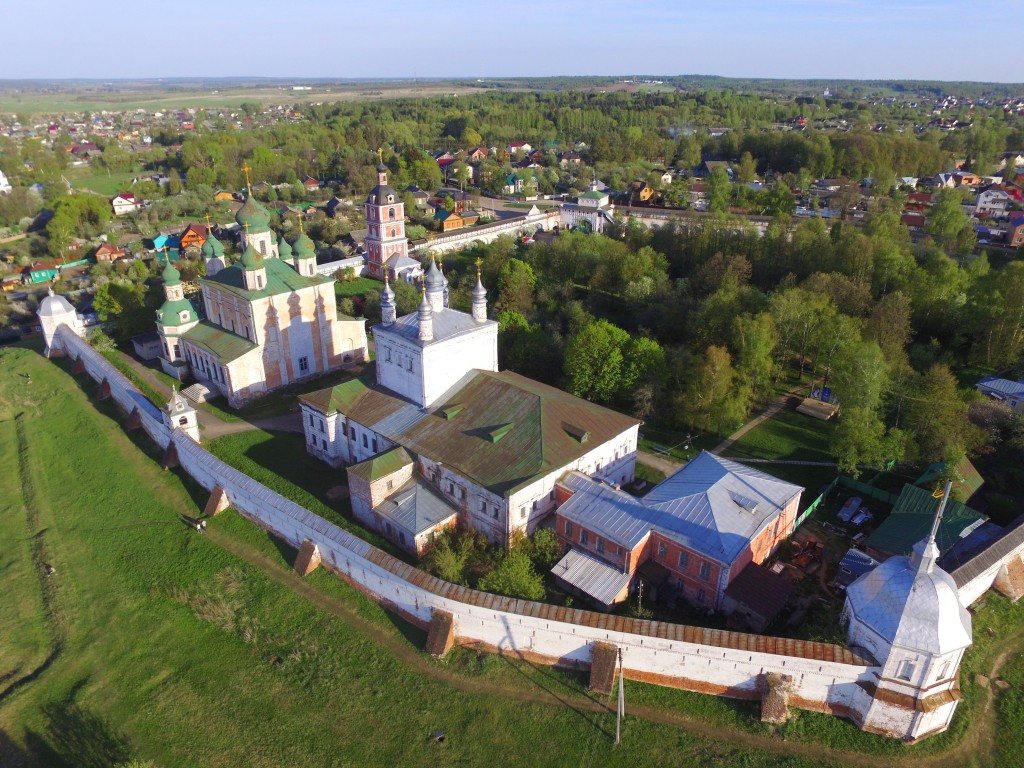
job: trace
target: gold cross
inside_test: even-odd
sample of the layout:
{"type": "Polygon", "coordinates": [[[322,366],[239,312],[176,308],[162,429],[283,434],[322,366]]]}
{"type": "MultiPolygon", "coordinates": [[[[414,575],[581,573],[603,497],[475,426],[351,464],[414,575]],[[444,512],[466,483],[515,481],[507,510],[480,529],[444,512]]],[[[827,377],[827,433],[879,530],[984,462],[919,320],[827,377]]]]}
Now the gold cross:
{"type": "Polygon", "coordinates": [[[479,280],[481,273],[482,258],[478,257],[477,256],[476,262],[477,272],[477,276],[479,280]]]}
{"type": "Polygon", "coordinates": [[[382,148],[378,148],[377,153],[379,157],[380,162],[383,163],[383,150],[382,148]]]}
{"type": "Polygon", "coordinates": [[[245,174],[247,190],[250,196],[251,194],[251,187],[249,175],[249,171],[251,170],[246,160],[243,164],[241,168],[245,174]]]}
{"type": "Polygon", "coordinates": [[[210,234],[211,224],[211,220],[209,214],[205,215],[206,226],[207,224],[208,235],[210,234]]]}
{"type": "Polygon", "coordinates": [[[301,211],[297,217],[300,230],[300,234],[304,234],[303,225],[303,215],[301,211]]]}

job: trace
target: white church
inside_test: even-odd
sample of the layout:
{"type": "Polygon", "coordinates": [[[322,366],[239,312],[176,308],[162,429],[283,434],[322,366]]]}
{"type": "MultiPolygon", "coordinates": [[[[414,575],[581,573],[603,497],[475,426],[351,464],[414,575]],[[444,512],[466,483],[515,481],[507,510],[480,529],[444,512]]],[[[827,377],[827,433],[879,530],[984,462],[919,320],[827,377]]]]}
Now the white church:
{"type": "Polygon", "coordinates": [[[393,293],[387,281],[381,294],[382,322],[371,329],[376,345],[376,364],[367,368],[362,378],[300,397],[308,452],[334,466],[348,465],[349,487],[354,513],[364,523],[410,551],[423,554],[433,532],[458,524],[481,532],[492,541],[507,545],[517,532],[529,532],[555,508],[555,484],[565,472],[573,469],[617,485],[633,481],[639,421],[511,372],[499,371],[497,351],[498,323],[487,318],[487,297],[478,273],[469,314],[448,306],[447,279],[433,261],[424,279],[422,299],[416,312],[398,318],[393,293]]]}

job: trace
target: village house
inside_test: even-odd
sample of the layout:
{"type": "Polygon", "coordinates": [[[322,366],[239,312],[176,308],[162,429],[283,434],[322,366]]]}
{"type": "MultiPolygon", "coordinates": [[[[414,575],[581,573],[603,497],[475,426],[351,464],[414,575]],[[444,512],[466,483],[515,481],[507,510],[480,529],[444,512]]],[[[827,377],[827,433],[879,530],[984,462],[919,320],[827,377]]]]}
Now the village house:
{"type": "Polygon", "coordinates": [[[1024,412],[1024,381],[1014,381],[994,376],[986,376],[975,385],[978,391],[992,398],[1006,403],[1016,413],[1024,412]]]}
{"type": "Polygon", "coordinates": [[[97,263],[112,262],[124,257],[125,253],[124,250],[115,245],[105,241],[98,246],[94,254],[97,263]]]}
{"type": "Polygon", "coordinates": [[[137,199],[133,193],[121,193],[111,200],[112,209],[115,216],[125,215],[137,211],[141,206],[141,201],[137,199]]]}
{"type": "Polygon", "coordinates": [[[178,237],[180,251],[187,256],[192,257],[198,255],[208,236],[207,226],[190,223],[178,237]]]}

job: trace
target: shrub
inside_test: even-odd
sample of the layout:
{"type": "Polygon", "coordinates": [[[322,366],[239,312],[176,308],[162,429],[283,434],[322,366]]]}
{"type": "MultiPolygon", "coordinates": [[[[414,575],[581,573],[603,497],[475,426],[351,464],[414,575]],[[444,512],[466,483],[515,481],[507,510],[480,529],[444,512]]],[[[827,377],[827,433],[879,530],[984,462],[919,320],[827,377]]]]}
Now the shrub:
{"type": "Polygon", "coordinates": [[[87,340],[90,345],[99,352],[105,352],[115,350],[115,341],[100,328],[95,328],[88,333],[87,340]]]}
{"type": "Polygon", "coordinates": [[[507,552],[500,560],[496,568],[479,580],[478,588],[484,591],[515,597],[519,597],[532,600],[542,600],[546,593],[541,577],[536,571],[530,558],[522,549],[514,549],[507,552]]]}

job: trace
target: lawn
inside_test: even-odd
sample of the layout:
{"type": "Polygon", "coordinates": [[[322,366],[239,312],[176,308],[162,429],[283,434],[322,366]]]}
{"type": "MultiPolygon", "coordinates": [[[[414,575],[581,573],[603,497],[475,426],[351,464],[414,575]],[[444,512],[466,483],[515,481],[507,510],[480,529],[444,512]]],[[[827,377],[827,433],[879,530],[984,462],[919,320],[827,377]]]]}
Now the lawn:
{"type": "Polygon", "coordinates": [[[82,169],[91,175],[71,176],[70,180],[74,189],[79,190],[88,190],[102,195],[113,196],[130,188],[132,180],[138,176],[141,171],[135,170],[108,174],[106,171],[94,171],[94,169],[82,169]]]}
{"type": "Polygon", "coordinates": [[[346,298],[359,295],[362,295],[368,291],[374,291],[379,292],[383,286],[382,282],[366,277],[358,277],[353,280],[345,282],[335,282],[335,293],[338,298],[346,298]]]}
{"type": "MultiPolygon", "coordinates": [[[[96,388],[85,376],[72,380],[69,362],[47,362],[33,348],[0,349],[0,534],[5,542],[0,562],[0,622],[0,765],[106,766],[135,757],[163,766],[437,766],[692,765],[802,768],[878,764],[878,758],[836,753],[834,747],[885,756],[885,765],[940,752],[966,733],[972,718],[959,716],[953,733],[911,748],[861,733],[838,718],[800,713],[777,736],[755,719],[755,705],[628,682],[622,745],[613,749],[614,716],[586,693],[578,676],[461,648],[438,664],[422,653],[423,633],[395,618],[322,569],[303,580],[287,569],[294,553],[231,511],[217,516],[204,536],[185,525],[182,516],[196,516],[207,497],[181,474],[160,470],[156,452],[139,431],[126,436],[113,403],[90,400],[96,388]],[[52,563],[57,571],[47,578],[36,565],[52,563]],[[446,733],[443,744],[431,738],[437,730],[446,733]]],[[[315,502],[333,481],[332,471],[306,457],[299,438],[255,435],[214,445],[219,454],[252,460],[257,474],[261,451],[288,456],[279,478],[260,476],[267,483],[306,483],[315,502]]],[[[979,641],[964,670],[986,669],[997,651],[1024,629],[1024,609],[992,597],[975,617],[979,641]]],[[[1011,756],[1023,716],[1018,698],[1004,697],[999,707],[999,749],[1011,756]]],[[[978,690],[964,674],[965,715],[979,708],[978,690]]],[[[956,764],[985,765],[987,751],[956,764]]]]}

